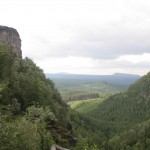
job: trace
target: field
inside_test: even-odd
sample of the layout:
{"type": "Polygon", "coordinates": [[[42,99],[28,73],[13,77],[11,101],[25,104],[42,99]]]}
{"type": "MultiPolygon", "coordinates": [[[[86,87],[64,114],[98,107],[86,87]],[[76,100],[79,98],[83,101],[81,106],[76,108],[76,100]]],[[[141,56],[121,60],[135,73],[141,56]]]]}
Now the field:
{"type": "Polygon", "coordinates": [[[68,103],[72,109],[77,111],[78,112],[82,114],[84,114],[91,111],[91,109],[94,110],[92,109],[96,109],[96,108],[99,104],[103,102],[104,99],[102,98],[98,98],[96,99],[82,100],[77,101],[73,101],[68,103]]]}

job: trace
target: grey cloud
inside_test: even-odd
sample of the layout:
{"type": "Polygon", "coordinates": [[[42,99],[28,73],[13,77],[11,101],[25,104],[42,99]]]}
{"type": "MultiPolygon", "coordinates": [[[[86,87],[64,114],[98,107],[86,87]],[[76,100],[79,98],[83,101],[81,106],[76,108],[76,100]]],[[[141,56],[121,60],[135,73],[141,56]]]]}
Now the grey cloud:
{"type": "MultiPolygon", "coordinates": [[[[109,2],[113,4],[112,11],[112,15],[110,10],[102,10],[104,11],[99,10],[92,14],[88,13],[90,9],[90,7],[85,14],[84,11],[80,14],[78,11],[76,15],[73,13],[63,16],[62,15],[63,19],[56,16],[59,20],[55,27],[53,31],[49,31],[48,27],[50,28],[51,24],[50,22],[47,26],[46,32],[40,32],[44,35],[40,35],[35,38],[35,44],[34,42],[35,48],[31,50],[36,52],[34,57],[59,57],[76,56],[89,57],[103,59],[113,59],[119,56],[129,54],[127,55],[134,54],[139,54],[146,53],[150,52],[150,22],[149,18],[150,14],[149,7],[147,7],[150,3],[138,2],[134,1],[127,1],[124,7],[124,3],[120,3],[122,10],[116,6],[116,2],[109,2]],[[55,31],[62,33],[60,37],[54,37],[54,42],[51,36],[51,32],[55,34],[55,31]]],[[[107,2],[104,6],[108,7],[107,2]]]]}
{"type": "Polygon", "coordinates": [[[39,53],[41,52],[44,58],[45,57],[49,57],[51,56],[56,57],[77,56],[88,57],[104,59],[113,59],[121,55],[132,54],[139,54],[146,53],[150,52],[150,28],[145,30],[141,27],[134,27],[138,29],[136,31],[134,28],[130,28],[130,29],[121,27],[117,28],[118,26],[114,27],[113,31],[110,26],[112,25],[105,27],[92,30],[85,27],[87,29],[82,30],[82,28],[77,30],[77,33],[72,34],[70,40],[68,36],[63,38],[68,38],[68,41],[62,41],[64,40],[62,37],[61,41],[54,43],[46,37],[36,37],[37,44],[35,44],[37,49],[39,53]]]}

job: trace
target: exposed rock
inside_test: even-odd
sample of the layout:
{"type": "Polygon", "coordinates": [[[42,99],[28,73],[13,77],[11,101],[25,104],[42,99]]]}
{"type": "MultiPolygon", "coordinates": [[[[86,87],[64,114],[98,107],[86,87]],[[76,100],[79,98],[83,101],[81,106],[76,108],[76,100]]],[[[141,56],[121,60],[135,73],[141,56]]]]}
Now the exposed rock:
{"type": "Polygon", "coordinates": [[[16,29],[9,27],[4,26],[0,26],[0,43],[2,43],[6,44],[12,48],[12,51],[20,57],[22,57],[21,44],[21,40],[19,34],[16,29]]]}
{"type": "Polygon", "coordinates": [[[72,133],[72,125],[70,121],[69,123],[68,121],[67,126],[68,131],[71,131],[72,133]]]}
{"type": "Polygon", "coordinates": [[[68,150],[70,149],[63,148],[59,146],[55,145],[52,145],[50,149],[51,150],[68,150]]]}

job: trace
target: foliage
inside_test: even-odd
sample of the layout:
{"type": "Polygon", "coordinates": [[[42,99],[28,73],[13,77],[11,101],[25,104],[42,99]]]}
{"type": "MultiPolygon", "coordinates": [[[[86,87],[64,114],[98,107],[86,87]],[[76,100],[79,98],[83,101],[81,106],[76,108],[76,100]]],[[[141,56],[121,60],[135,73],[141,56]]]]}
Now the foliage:
{"type": "Polygon", "coordinates": [[[11,123],[6,122],[7,117],[2,115],[1,113],[0,115],[0,123],[1,121],[0,126],[0,146],[1,144],[0,149],[3,150],[12,150],[16,149],[17,142],[15,133],[16,125],[11,123]]]}
{"type": "Polygon", "coordinates": [[[109,140],[109,149],[112,150],[128,149],[133,150],[149,150],[150,148],[150,121],[148,121],[143,123],[139,125],[138,125],[132,129],[123,133],[118,136],[114,136],[113,138],[109,140]]]}
{"type": "Polygon", "coordinates": [[[98,93],[90,93],[88,94],[78,95],[70,97],[69,97],[64,101],[67,102],[80,100],[86,100],[90,99],[99,98],[100,97],[98,93]]]}
{"type": "Polygon", "coordinates": [[[150,117],[150,96],[149,98],[150,85],[149,87],[150,81],[149,83],[150,74],[147,74],[147,76],[145,76],[138,81],[138,82],[131,86],[127,92],[122,93],[112,96],[106,100],[101,104],[98,105],[97,108],[93,109],[88,115],[100,121],[102,121],[102,120],[109,123],[111,126],[110,130],[109,127],[106,126],[110,137],[111,136],[114,134],[119,133],[125,130],[127,130],[135,125],[143,122],[148,120],[150,117]]]}
{"type": "Polygon", "coordinates": [[[49,149],[51,144],[55,143],[63,145],[60,146],[70,146],[71,142],[70,141],[73,137],[71,132],[67,130],[67,122],[68,124],[67,116],[68,106],[62,101],[61,96],[52,81],[46,78],[43,72],[31,59],[27,58],[22,59],[15,55],[7,45],[0,45],[0,105],[2,116],[8,116],[4,119],[0,129],[3,134],[1,134],[1,144],[2,149],[15,149],[37,149],[41,149],[45,150],[49,149]],[[6,139],[2,137],[6,135],[6,139]]]}
{"type": "Polygon", "coordinates": [[[51,136],[49,132],[48,134],[45,128],[41,128],[42,125],[43,127],[42,123],[38,124],[36,124],[25,118],[26,117],[17,118],[14,120],[11,119],[11,116],[7,116],[2,114],[1,115],[0,122],[1,120],[0,129],[0,150],[15,150],[13,149],[18,150],[22,149],[27,150],[38,150],[42,149],[45,150],[49,149],[50,145],[53,143],[54,143],[52,136],[51,136]],[[44,140],[44,145],[43,143],[44,140]]]}
{"type": "MultiPolygon", "coordinates": [[[[76,129],[76,132],[88,139],[87,144],[92,145],[92,141],[99,146],[99,149],[102,148],[107,150],[111,148],[115,150],[118,143],[120,146],[118,149],[147,149],[149,148],[147,144],[144,148],[140,146],[144,142],[137,131],[141,129],[134,127],[138,124],[148,120],[150,117],[150,98],[149,94],[150,88],[150,73],[149,73],[139,80],[129,88],[127,92],[121,93],[111,96],[102,102],[96,105],[92,104],[92,100],[83,101],[71,102],[71,107],[78,111],[81,115],[82,123],[80,118],[78,123],[84,128],[80,129],[76,129]],[[125,142],[125,137],[132,137],[124,143],[127,146],[122,148],[120,144],[125,142]],[[132,139],[135,140],[134,145],[130,145],[129,143],[132,142],[132,139]],[[137,136],[139,139],[135,139],[137,136]],[[132,128],[133,130],[129,130],[132,128]]],[[[145,141],[145,143],[148,143],[149,137],[145,141]]],[[[149,134],[149,132],[147,129],[145,133],[149,134]]],[[[142,127],[141,130],[145,130],[145,126],[144,129],[142,127]]],[[[150,122],[147,122],[148,127],[150,122]]]]}
{"type": "Polygon", "coordinates": [[[89,112],[97,107],[97,105],[101,104],[104,99],[100,98],[96,98],[98,99],[94,99],[82,100],[74,101],[67,103],[69,104],[71,108],[75,110],[81,114],[85,114],[89,112]]]}

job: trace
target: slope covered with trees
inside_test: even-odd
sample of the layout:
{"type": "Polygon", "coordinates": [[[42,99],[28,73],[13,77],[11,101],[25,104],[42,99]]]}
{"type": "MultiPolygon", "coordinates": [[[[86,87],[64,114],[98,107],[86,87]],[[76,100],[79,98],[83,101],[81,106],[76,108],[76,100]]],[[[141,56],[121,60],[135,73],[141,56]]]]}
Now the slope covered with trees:
{"type": "Polygon", "coordinates": [[[91,112],[90,112],[93,117],[98,119],[108,121],[113,123],[116,129],[116,130],[123,129],[127,129],[132,126],[136,124],[136,123],[140,123],[149,119],[150,119],[150,91],[150,73],[149,73],[140,79],[128,89],[128,91],[123,93],[112,96],[106,100],[94,110],[91,112]]]}
{"type": "Polygon", "coordinates": [[[147,121],[142,123],[138,125],[137,125],[133,128],[128,131],[125,132],[119,135],[115,135],[112,139],[110,139],[108,143],[109,147],[110,150],[118,150],[122,149],[137,150],[149,150],[150,148],[150,120],[147,121]]]}
{"type": "Polygon", "coordinates": [[[96,99],[81,100],[75,101],[71,101],[68,103],[71,108],[76,111],[80,113],[81,114],[86,114],[90,111],[92,110],[90,109],[94,109],[97,108],[97,105],[101,104],[104,99],[102,98],[94,98],[96,99]]]}
{"type": "Polygon", "coordinates": [[[6,45],[0,45],[0,122],[1,120],[0,129],[0,149],[29,149],[27,150],[41,149],[45,150],[50,148],[51,143],[56,143],[66,147],[70,147],[74,143],[76,142],[72,132],[72,129],[67,127],[68,121],[69,123],[69,118],[67,117],[69,109],[67,105],[63,102],[60,95],[58,91],[55,87],[53,82],[45,77],[43,72],[32,60],[28,58],[22,59],[15,55],[10,48],[6,45]]]}
{"type": "Polygon", "coordinates": [[[82,116],[82,117],[87,119],[88,125],[93,124],[93,131],[95,138],[95,142],[99,149],[119,150],[121,149],[126,150],[124,149],[145,150],[150,149],[149,141],[150,139],[150,127],[149,129],[150,123],[149,121],[150,117],[150,80],[150,73],[149,73],[140,79],[134,84],[129,87],[128,91],[114,95],[108,98],[96,106],[92,107],[91,100],[89,104],[85,102],[85,104],[80,102],[80,103],[74,102],[71,106],[75,105],[76,109],[82,116]],[[76,103],[78,104],[76,108],[76,103]],[[97,131],[94,133],[95,129],[97,131]]]}

